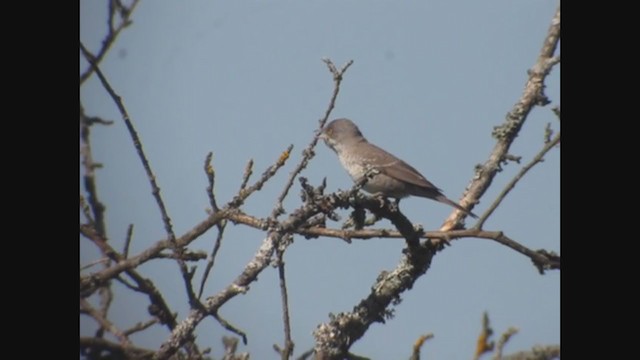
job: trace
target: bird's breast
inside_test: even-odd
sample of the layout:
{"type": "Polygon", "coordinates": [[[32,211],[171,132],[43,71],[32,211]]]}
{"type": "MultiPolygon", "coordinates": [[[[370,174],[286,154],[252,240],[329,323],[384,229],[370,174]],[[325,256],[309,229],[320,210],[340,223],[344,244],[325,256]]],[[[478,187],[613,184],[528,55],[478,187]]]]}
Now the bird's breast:
{"type": "Polygon", "coordinates": [[[339,159],[342,165],[354,181],[358,180],[364,176],[367,170],[367,168],[360,158],[359,160],[353,156],[348,155],[343,153],[339,155],[339,159]]]}

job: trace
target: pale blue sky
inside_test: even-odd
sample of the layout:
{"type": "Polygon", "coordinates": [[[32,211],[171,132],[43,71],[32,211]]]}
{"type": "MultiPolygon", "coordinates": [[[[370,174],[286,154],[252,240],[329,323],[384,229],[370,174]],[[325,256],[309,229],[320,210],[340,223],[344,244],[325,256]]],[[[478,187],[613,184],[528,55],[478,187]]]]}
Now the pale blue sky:
{"type": "MultiPolygon", "coordinates": [[[[205,218],[207,181],[202,169],[206,153],[213,151],[218,201],[223,204],[236,193],[247,160],[253,157],[258,175],[291,143],[295,146],[289,163],[262,191],[249,199],[243,210],[258,217],[268,216],[287,176],[311,139],[328,103],[334,84],[321,58],[330,57],[338,66],[351,59],[332,118],[347,117],[357,123],[366,137],[412,164],[451,198],[457,200],[474,173],[474,166],[485,161],[495,145],[490,133],[520,97],[530,67],[534,64],[558,2],[549,0],[441,1],[411,2],[375,1],[143,1],[133,14],[133,24],[124,31],[102,64],[105,75],[123,98],[153,168],[178,236],[205,218]]],[[[497,337],[511,325],[520,329],[505,348],[507,353],[560,342],[560,272],[554,270],[541,277],[528,258],[488,240],[462,239],[436,256],[429,270],[395,309],[395,317],[384,325],[375,323],[351,351],[375,359],[406,359],[417,336],[432,331],[436,336],[422,348],[426,359],[471,359],[483,312],[487,310],[497,337]]],[[[334,239],[296,239],[285,255],[296,356],[313,346],[312,331],[333,312],[348,311],[364,297],[380,272],[396,267],[404,242],[387,238],[347,243],[334,239]]],[[[96,181],[107,210],[108,234],[115,248],[121,248],[128,224],[135,224],[132,255],[165,237],[164,228],[141,165],[117,109],[94,77],[82,86],[80,94],[86,113],[116,121],[112,127],[96,127],[92,130],[94,159],[105,164],[96,181]]],[[[484,227],[488,230],[499,230],[532,249],[560,250],[559,148],[554,150],[520,182],[484,227]]],[[[222,306],[219,314],[247,333],[250,345],[239,347],[257,359],[276,359],[272,344],[282,344],[283,338],[277,271],[269,267],[247,293],[222,306]]],[[[236,277],[258,248],[265,233],[230,224],[205,294],[212,295],[236,277]]],[[[167,260],[139,268],[165,293],[180,322],[188,312],[188,305],[177,264],[167,260]]],[[[528,162],[542,146],[546,122],[560,128],[549,107],[534,109],[510,152],[528,162]]],[[[350,188],[351,181],[332,151],[320,143],[314,159],[302,175],[317,185],[327,176],[329,191],[350,188]]],[[[106,29],[106,3],[101,1],[80,1],[81,42],[96,52],[106,29]]],[[[145,300],[115,284],[116,296],[111,313],[115,323],[123,329],[148,318],[145,300]]],[[[404,199],[400,208],[413,221],[435,230],[452,209],[445,205],[420,198],[404,199]]],[[[221,336],[230,334],[210,318],[200,325],[197,339],[202,348],[212,347],[214,357],[221,357],[221,336]]],[[[520,167],[510,163],[499,175],[474,211],[480,215],[520,167]]],[[[168,337],[167,329],[158,327],[131,338],[140,345],[155,348],[168,337]]],[[[558,66],[548,79],[546,92],[554,106],[560,104],[558,66]]],[[[81,265],[96,259],[98,253],[81,238],[81,265]]],[[[212,230],[192,245],[209,253],[216,234],[212,230]]],[[[285,203],[289,212],[300,204],[298,182],[285,203]]],[[[81,334],[91,334],[96,327],[81,317],[81,334]]]]}

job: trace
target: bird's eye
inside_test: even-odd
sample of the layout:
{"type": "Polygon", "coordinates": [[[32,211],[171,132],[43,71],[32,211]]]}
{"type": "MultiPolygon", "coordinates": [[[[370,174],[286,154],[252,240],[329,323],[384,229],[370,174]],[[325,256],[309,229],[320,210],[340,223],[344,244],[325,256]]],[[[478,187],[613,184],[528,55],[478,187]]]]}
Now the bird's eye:
{"type": "Polygon", "coordinates": [[[333,129],[331,128],[327,128],[325,131],[326,134],[328,135],[332,135],[333,131],[333,129]]]}

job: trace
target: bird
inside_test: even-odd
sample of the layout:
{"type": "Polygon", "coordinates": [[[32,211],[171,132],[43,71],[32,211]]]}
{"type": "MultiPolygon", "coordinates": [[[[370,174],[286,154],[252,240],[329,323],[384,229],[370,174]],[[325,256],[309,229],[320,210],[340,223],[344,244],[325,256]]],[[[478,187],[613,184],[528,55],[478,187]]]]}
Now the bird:
{"type": "Polygon", "coordinates": [[[356,184],[369,172],[370,178],[363,184],[362,189],[377,196],[391,197],[397,200],[410,196],[415,196],[427,198],[449,205],[477,219],[475,214],[446,197],[441,190],[425,178],[422,174],[409,164],[381,148],[369,142],[363,135],[355,123],[346,118],[340,118],[332,121],[321,130],[318,136],[336,153],[341,164],[356,184]]]}

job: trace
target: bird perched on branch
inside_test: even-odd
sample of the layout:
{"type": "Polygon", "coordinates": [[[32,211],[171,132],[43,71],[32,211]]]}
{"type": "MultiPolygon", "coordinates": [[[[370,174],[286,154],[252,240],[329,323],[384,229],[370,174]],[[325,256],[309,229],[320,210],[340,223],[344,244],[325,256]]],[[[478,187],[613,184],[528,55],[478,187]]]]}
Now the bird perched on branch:
{"type": "Polygon", "coordinates": [[[364,175],[370,174],[370,178],[365,182],[363,189],[372,194],[399,199],[412,195],[432,199],[452,206],[466,214],[476,218],[475,214],[449,199],[441,191],[414,168],[402,160],[366,140],[358,128],[351,120],[343,118],[332,121],[323,128],[319,136],[337,154],[342,165],[355,182],[361,181],[364,175]]]}

